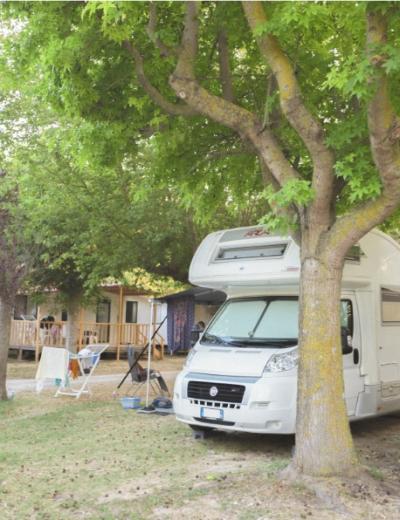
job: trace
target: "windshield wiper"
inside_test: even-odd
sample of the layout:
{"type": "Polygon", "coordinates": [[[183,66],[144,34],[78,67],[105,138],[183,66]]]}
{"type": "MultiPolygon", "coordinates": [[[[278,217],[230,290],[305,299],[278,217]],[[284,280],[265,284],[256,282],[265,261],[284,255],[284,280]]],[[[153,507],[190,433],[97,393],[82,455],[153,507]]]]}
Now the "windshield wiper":
{"type": "Polygon", "coordinates": [[[284,346],[295,346],[298,342],[298,338],[244,338],[242,342],[251,345],[264,345],[281,347],[284,346]]]}
{"type": "Polygon", "coordinates": [[[232,340],[228,341],[227,343],[234,346],[243,347],[251,347],[249,346],[258,347],[273,347],[282,348],[297,345],[298,341],[296,338],[291,339],[289,338],[285,339],[251,338],[239,338],[232,340]]]}
{"type": "Polygon", "coordinates": [[[218,345],[231,346],[244,348],[252,346],[269,347],[275,347],[280,348],[290,346],[295,346],[298,342],[297,338],[240,338],[222,337],[215,335],[204,333],[201,339],[201,343],[205,342],[218,345]]]}
{"type": "Polygon", "coordinates": [[[202,336],[201,340],[201,344],[204,341],[211,343],[222,345],[230,345],[232,344],[228,341],[218,336],[206,333],[202,336]]]}

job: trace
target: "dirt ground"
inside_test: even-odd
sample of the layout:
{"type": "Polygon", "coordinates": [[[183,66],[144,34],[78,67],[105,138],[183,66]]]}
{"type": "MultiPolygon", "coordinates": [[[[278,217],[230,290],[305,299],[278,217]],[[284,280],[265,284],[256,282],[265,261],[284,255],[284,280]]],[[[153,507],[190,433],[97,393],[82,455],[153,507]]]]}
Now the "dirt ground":
{"type": "Polygon", "coordinates": [[[368,475],[354,480],[327,479],[316,482],[311,487],[303,482],[289,483],[281,480],[281,471],[289,463],[294,441],[293,436],[270,436],[216,433],[204,440],[194,440],[190,429],[170,416],[141,415],[132,410],[123,410],[118,400],[112,397],[114,385],[93,387],[93,396],[78,401],[65,398],[54,399],[50,390],[38,396],[31,394],[20,394],[12,401],[0,404],[0,508],[2,520],[38,519],[42,520],[87,519],[97,520],[132,519],[248,520],[335,519],[375,520],[400,518],[400,417],[384,417],[353,424],[352,429],[359,457],[368,475]]]}

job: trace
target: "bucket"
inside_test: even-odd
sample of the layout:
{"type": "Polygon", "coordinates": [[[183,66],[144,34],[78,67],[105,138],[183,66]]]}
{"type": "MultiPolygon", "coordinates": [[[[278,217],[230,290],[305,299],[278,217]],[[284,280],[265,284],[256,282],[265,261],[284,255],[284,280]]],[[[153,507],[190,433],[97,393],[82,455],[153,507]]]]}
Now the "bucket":
{"type": "Polygon", "coordinates": [[[120,400],[121,404],[124,409],[136,409],[140,407],[141,399],[140,397],[122,397],[120,400]]]}

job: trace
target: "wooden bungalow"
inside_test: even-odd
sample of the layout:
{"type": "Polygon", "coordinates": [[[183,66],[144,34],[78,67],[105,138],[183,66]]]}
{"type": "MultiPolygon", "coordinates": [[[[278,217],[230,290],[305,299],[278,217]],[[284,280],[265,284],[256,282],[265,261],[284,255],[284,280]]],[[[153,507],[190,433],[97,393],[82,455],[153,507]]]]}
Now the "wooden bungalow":
{"type": "MultiPolygon", "coordinates": [[[[150,316],[151,308],[150,299],[152,295],[136,288],[113,283],[101,285],[101,298],[91,307],[81,308],[79,315],[79,330],[78,349],[89,343],[106,343],[110,345],[108,352],[114,352],[118,360],[129,344],[140,346],[144,346],[150,336],[150,316]]],[[[21,358],[23,351],[35,351],[35,359],[38,360],[43,346],[64,346],[66,337],[67,312],[63,309],[57,300],[57,291],[49,291],[41,297],[42,302],[39,306],[30,295],[22,295],[18,296],[12,323],[10,344],[12,349],[17,349],[21,358]]],[[[163,356],[166,342],[166,325],[160,329],[154,340],[159,356],[163,356]]],[[[161,322],[166,313],[166,304],[157,303],[154,307],[153,322],[157,324],[161,322]]]]}

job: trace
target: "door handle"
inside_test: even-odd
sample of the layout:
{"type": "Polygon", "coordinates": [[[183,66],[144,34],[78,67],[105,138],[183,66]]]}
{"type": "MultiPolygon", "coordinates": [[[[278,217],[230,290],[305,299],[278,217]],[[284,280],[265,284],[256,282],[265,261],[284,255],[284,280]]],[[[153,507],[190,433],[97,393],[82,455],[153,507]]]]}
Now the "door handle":
{"type": "Polygon", "coordinates": [[[354,348],[353,351],[353,361],[355,365],[357,365],[359,364],[359,360],[360,356],[359,357],[359,352],[358,348],[354,348]]]}

